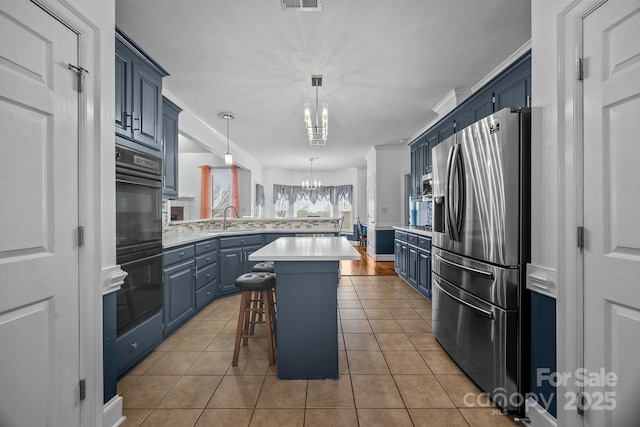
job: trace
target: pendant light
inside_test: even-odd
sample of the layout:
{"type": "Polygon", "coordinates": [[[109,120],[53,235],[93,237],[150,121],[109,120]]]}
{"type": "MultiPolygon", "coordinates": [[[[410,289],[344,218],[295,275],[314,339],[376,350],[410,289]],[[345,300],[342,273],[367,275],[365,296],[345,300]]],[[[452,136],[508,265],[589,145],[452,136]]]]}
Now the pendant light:
{"type": "Polygon", "coordinates": [[[309,103],[305,103],[304,108],[304,119],[307,130],[309,142],[311,146],[326,146],[328,134],[328,103],[322,103],[322,110],[319,109],[318,92],[318,87],[322,86],[323,75],[311,75],[312,87],[315,87],[315,123],[312,119],[312,115],[309,103]]]}
{"type": "Polygon", "coordinates": [[[303,180],[302,185],[303,189],[316,189],[320,187],[321,187],[321,182],[318,180],[314,180],[313,177],[313,161],[318,159],[320,159],[316,157],[314,158],[309,158],[310,164],[310,179],[308,180],[303,180]]]}
{"type": "Polygon", "coordinates": [[[226,166],[227,165],[232,165],[233,163],[233,157],[230,151],[229,127],[229,121],[235,119],[235,115],[232,113],[227,112],[223,112],[218,114],[218,117],[226,120],[227,124],[227,151],[224,157],[226,166]]]}

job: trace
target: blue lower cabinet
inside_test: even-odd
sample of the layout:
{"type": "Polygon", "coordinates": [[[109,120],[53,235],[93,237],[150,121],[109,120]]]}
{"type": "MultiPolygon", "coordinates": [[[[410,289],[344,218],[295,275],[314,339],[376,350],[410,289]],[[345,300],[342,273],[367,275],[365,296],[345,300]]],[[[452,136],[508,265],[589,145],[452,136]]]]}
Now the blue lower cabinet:
{"type": "Polygon", "coordinates": [[[431,238],[426,236],[419,235],[402,231],[396,231],[394,246],[395,250],[394,252],[395,272],[409,284],[420,292],[424,296],[431,301],[431,238]]]}
{"type": "Polygon", "coordinates": [[[198,310],[205,306],[213,300],[217,294],[218,288],[218,280],[216,279],[207,284],[207,285],[197,290],[196,291],[195,298],[196,310],[198,310]]]}
{"type": "Polygon", "coordinates": [[[557,417],[557,389],[552,383],[551,379],[555,378],[553,374],[557,372],[556,361],[556,302],[553,298],[534,292],[530,291],[531,311],[531,374],[530,378],[531,386],[531,392],[537,402],[541,404],[552,416],[557,417]]]}
{"type": "Polygon", "coordinates": [[[105,404],[117,395],[117,384],[116,343],[117,339],[116,332],[117,327],[116,314],[116,292],[111,293],[103,296],[103,395],[105,404]]]}
{"type": "Polygon", "coordinates": [[[194,285],[195,273],[195,268],[193,260],[192,260],[164,269],[163,298],[164,324],[165,329],[164,334],[165,336],[181,325],[195,313],[195,289],[194,285]]]}
{"type": "Polygon", "coordinates": [[[413,246],[408,246],[407,250],[408,258],[407,263],[407,267],[406,280],[412,287],[417,288],[418,280],[418,249],[413,246]]]}
{"type": "Polygon", "coordinates": [[[242,274],[243,268],[243,253],[241,248],[236,248],[234,249],[221,249],[219,255],[220,273],[219,294],[222,295],[236,292],[235,282],[236,278],[242,274]]]}
{"type": "Polygon", "coordinates": [[[375,252],[378,255],[388,255],[394,253],[394,230],[375,230],[376,245],[375,252]]]}
{"type": "Polygon", "coordinates": [[[161,310],[141,323],[117,338],[116,349],[116,368],[119,378],[144,358],[163,340],[163,334],[162,330],[163,318],[161,310]]]}
{"type": "Polygon", "coordinates": [[[427,299],[431,300],[431,253],[427,251],[419,250],[418,253],[418,279],[417,288],[427,299]]]}
{"type": "Polygon", "coordinates": [[[219,294],[229,294],[237,291],[235,285],[235,281],[238,276],[251,271],[256,262],[247,260],[250,254],[264,246],[264,235],[247,235],[238,237],[226,237],[220,238],[220,273],[219,294]]]}

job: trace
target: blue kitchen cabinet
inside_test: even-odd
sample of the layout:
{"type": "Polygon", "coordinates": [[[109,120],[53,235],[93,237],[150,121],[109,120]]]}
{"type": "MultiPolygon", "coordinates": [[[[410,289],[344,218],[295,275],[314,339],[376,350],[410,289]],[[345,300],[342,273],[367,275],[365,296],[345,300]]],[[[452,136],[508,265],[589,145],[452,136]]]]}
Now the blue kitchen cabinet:
{"type": "Polygon", "coordinates": [[[195,280],[196,272],[194,260],[195,249],[193,245],[187,245],[165,251],[163,255],[163,303],[164,325],[164,336],[166,336],[189,319],[195,312],[195,280]]]}
{"type": "Polygon", "coordinates": [[[407,266],[408,256],[407,252],[408,248],[407,243],[407,232],[395,231],[394,252],[394,269],[398,275],[406,280],[407,274],[407,266]]]}
{"type": "Polygon", "coordinates": [[[486,89],[478,92],[462,107],[469,112],[470,123],[460,123],[456,130],[459,131],[481,119],[493,113],[493,91],[486,89]]]}
{"type": "Polygon", "coordinates": [[[509,107],[530,107],[531,85],[531,60],[529,55],[525,55],[509,68],[509,72],[497,78],[492,85],[494,100],[494,112],[509,107]]]}
{"type": "Polygon", "coordinates": [[[394,246],[395,250],[394,257],[394,267],[397,274],[429,300],[431,300],[431,238],[429,237],[408,232],[396,230],[394,246]]]}
{"type": "Polygon", "coordinates": [[[557,351],[556,344],[556,299],[532,291],[528,291],[530,295],[531,319],[530,329],[531,367],[530,376],[531,392],[537,402],[549,402],[547,409],[552,416],[557,417],[557,386],[549,380],[540,381],[540,378],[552,378],[557,371],[556,358],[557,351]]]}
{"type": "Polygon", "coordinates": [[[409,197],[417,197],[419,193],[418,191],[417,178],[419,174],[418,169],[418,158],[417,143],[411,146],[410,157],[410,169],[411,177],[410,181],[411,185],[409,197]]]}
{"type": "Polygon", "coordinates": [[[117,366],[116,361],[117,357],[116,350],[117,335],[116,331],[117,327],[116,312],[117,312],[116,303],[116,292],[112,292],[103,296],[103,404],[109,402],[117,393],[117,366]]]}
{"type": "Polygon", "coordinates": [[[431,171],[432,167],[431,150],[438,144],[447,138],[479,120],[501,109],[508,107],[528,107],[531,103],[531,54],[530,51],[517,60],[508,68],[474,93],[452,111],[414,140],[410,142],[411,148],[411,177],[412,189],[411,196],[419,196],[421,192],[421,176],[431,171]],[[421,155],[418,148],[423,141],[425,145],[425,153],[421,155]],[[418,183],[420,188],[417,192],[418,183]]]}
{"type": "Polygon", "coordinates": [[[238,247],[239,248],[221,249],[219,257],[220,271],[219,294],[222,295],[237,291],[235,284],[235,279],[243,273],[243,255],[242,248],[238,247]]]}
{"type": "Polygon", "coordinates": [[[438,141],[441,142],[450,136],[454,134],[456,130],[455,125],[455,121],[454,116],[450,115],[437,124],[438,137],[438,141]]]}
{"type": "Polygon", "coordinates": [[[426,134],[425,141],[426,146],[425,163],[425,171],[428,173],[432,171],[432,149],[439,143],[438,136],[438,132],[432,131],[426,134]]]}
{"type": "Polygon", "coordinates": [[[162,122],[163,128],[162,132],[163,174],[163,198],[174,199],[178,198],[178,146],[179,114],[182,110],[171,101],[163,97],[162,112],[163,117],[162,122]]]}
{"type": "Polygon", "coordinates": [[[218,244],[218,239],[211,239],[206,241],[195,243],[195,264],[196,268],[195,279],[195,311],[199,310],[213,300],[218,295],[219,281],[219,267],[218,244]]]}
{"type": "Polygon", "coordinates": [[[427,299],[431,300],[431,238],[419,236],[418,239],[418,257],[417,288],[427,299]]]}
{"type": "Polygon", "coordinates": [[[264,239],[263,235],[247,235],[239,237],[224,237],[220,238],[220,254],[219,258],[220,266],[220,273],[219,294],[221,295],[236,292],[235,281],[238,276],[251,271],[256,262],[247,260],[249,255],[264,245],[264,239]]]}
{"type": "Polygon", "coordinates": [[[147,357],[163,340],[163,313],[159,311],[123,334],[117,337],[116,346],[116,369],[118,379],[123,376],[136,365],[147,357]]]}
{"type": "Polygon", "coordinates": [[[406,279],[409,284],[413,287],[417,289],[418,279],[418,249],[414,246],[408,244],[406,254],[407,252],[407,264],[406,279]]]}
{"type": "Polygon", "coordinates": [[[160,157],[162,153],[162,78],[169,74],[122,32],[116,29],[115,58],[115,120],[116,142],[121,145],[160,157]]]}

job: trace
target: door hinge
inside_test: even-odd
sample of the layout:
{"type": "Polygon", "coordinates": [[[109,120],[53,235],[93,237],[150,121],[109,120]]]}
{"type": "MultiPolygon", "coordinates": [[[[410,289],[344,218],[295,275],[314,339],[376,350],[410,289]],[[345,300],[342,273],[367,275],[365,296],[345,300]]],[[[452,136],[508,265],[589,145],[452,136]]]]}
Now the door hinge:
{"type": "Polygon", "coordinates": [[[78,92],[82,92],[83,90],[84,85],[83,84],[85,72],[87,75],[90,72],[82,67],[76,66],[72,64],[68,64],[68,69],[72,70],[76,73],[77,81],[77,88],[78,92]]]}
{"type": "Polygon", "coordinates": [[[83,226],[79,226],[78,229],[78,247],[80,247],[84,246],[84,240],[85,242],[84,235],[84,228],[83,226]]]}
{"type": "Polygon", "coordinates": [[[582,249],[583,247],[584,249],[584,227],[580,226],[578,226],[577,229],[577,247],[582,249]]]}
{"type": "Polygon", "coordinates": [[[86,399],[86,381],[85,379],[81,379],[79,383],[79,398],[81,401],[86,399]]]}
{"type": "Polygon", "coordinates": [[[581,58],[577,58],[576,65],[576,78],[578,81],[582,81],[584,77],[583,63],[583,59],[581,58]]]}

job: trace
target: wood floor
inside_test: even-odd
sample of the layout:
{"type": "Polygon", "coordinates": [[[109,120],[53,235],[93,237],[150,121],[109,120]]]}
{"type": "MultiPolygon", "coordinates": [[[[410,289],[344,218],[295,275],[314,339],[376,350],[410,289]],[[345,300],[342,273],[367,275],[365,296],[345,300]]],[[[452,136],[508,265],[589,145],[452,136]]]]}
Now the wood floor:
{"type": "Polygon", "coordinates": [[[394,262],[390,261],[374,261],[366,252],[366,248],[361,248],[357,246],[353,246],[361,255],[361,260],[355,261],[340,261],[340,270],[342,275],[347,276],[396,276],[394,269],[394,262]]]}

